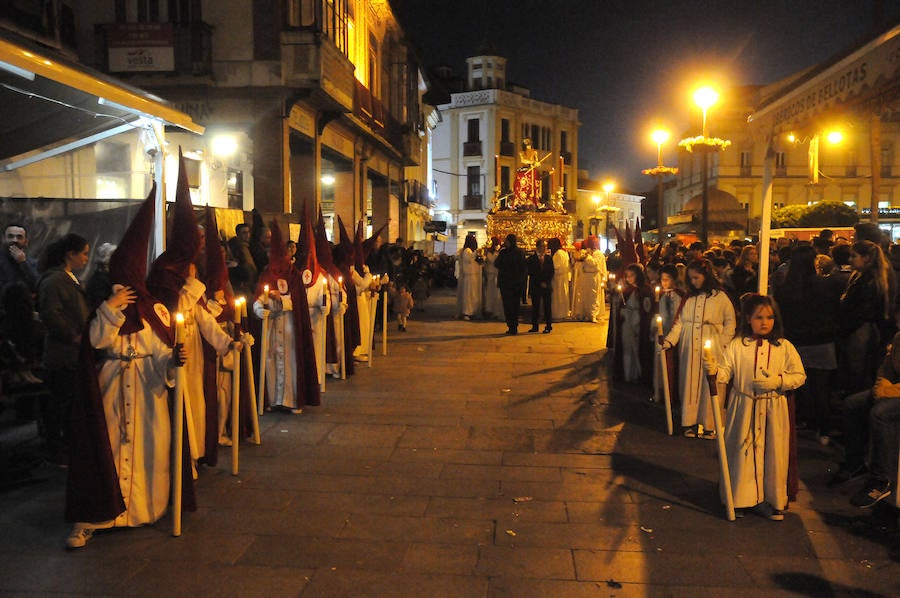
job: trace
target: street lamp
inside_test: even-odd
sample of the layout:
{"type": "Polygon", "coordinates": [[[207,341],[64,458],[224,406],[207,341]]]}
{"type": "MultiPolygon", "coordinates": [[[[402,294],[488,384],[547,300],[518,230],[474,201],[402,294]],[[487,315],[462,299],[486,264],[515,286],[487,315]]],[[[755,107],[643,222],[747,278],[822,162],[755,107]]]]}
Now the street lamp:
{"type": "Polygon", "coordinates": [[[701,239],[704,245],[708,248],[709,236],[708,226],[709,216],[709,196],[708,185],[709,153],[723,149],[730,145],[730,141],[717,138],[709,138],[708,133],[707,113],[709,108],[718,101],[719,93],[709,87],[702,87],[695,92],[694,99],[697,106],[701,108],[703,116],[702,125],[702,136],[684,139],[678,144],[689,152],[700,151],[703,155],[701,175],[702,197],[701,232],[701,239]]]}
{"type": "Polygon", "coordinates": [[[665,213],[663,197],[663,181],[666,174],[678,174],[678,168],[667,167],[663,165],[662,153],[661,149],[663,144],[670,138],[670,134],[667,130],[657,129],[651,135],[652,140],[657,143],[658,153],[657,167],[642,170],[642,174],[652,176],[656,176],[658,181],[658,235],[660,244],[664,241],[664,235],[665,213]]]}

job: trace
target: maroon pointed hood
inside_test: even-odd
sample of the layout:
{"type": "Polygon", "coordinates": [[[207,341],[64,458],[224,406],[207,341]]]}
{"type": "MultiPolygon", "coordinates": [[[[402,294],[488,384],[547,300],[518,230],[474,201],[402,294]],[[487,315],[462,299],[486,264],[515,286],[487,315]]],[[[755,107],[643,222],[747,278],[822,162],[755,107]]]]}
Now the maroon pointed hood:
{"type": "Polygon", "coordinates": [[[320,208],[314,232],[316,244],[316,251],[319,262],[323,269],[336,279],[341,275],[339,269],[335,266],[332,253],[332,247],[328,240],[323,213],[320,208]]]}
{"type": "Polygon", "coordinates": [[[172,343],[172,331],[170,322],[163,322],[153,308],[157,301],[147,288],[146,281],[149,241],[154,226],[157,188],[155,180],[150,191],[119,243],[109,262],[110,283],[131,287],[137,296],[136,302],[126,307],[124,311],[125,322],[119,331],[119,335],[130,334],[142,330],[144,326],[142,319],[150,323],[155,332],[165,341],[172,343]]]}
{"type": "Polygon", "coordinates": [[[189,265],[196,260],[200,247],[200,239],[191,201],[186,170],[184,166],[184,159],[179,146],[179,168],[171,229],[167,235],[166,249],[152,264],[147,280],[147,286],[151,293],[155,296],[171,311],[176,308],[179,294],[187,278],[189,265]]]}
{"type": "Polygon", "coordinates": [[[308,208],[304,206],[302,218],[300,235],[297,246],[297,257],[296,264],[301,273],[304,284],[307,288],[311,287],[315,283],[318,278],[320,273],[325,273],[317,258],[317,247],[311,220],[310,220],[308,208]],[[309,271],[309,276],[305,273],[309,271]]]}
{"type": "Polygon", "coordinates": [[[633,235],[634,239],[634,244],[638,263],[646,264],[646,257],[642,240],[642,233],[640,221],[640,217],[638,217],[635,222],[635,226],[633,235]]]}
{"type": "Polygon", "coordinates": [[[223,321],[232,320],[234,308],[234,296],[230,287],[224,250],[219,238],[214,208],[207,206],[205,212],[205,222],[206,234],[205,238],[206,278],[207,296],[212,298],[217,291],[223,291],[225,296],[225,303],[222,314],[219,319],[223,321]]]}
{"type": "Polygon", "coordinates": [[[274,289],[278,279],[289,280],[292,269],[292,265],[288,256],[286,245],[281,229],[276,219],[273,219],[271,223],[271,240],[268,252],[269,261],[265,269],[261,274],[257,283],[256,296],[262,295],[264,285],[269,285],[270,289],[274,289]]]}

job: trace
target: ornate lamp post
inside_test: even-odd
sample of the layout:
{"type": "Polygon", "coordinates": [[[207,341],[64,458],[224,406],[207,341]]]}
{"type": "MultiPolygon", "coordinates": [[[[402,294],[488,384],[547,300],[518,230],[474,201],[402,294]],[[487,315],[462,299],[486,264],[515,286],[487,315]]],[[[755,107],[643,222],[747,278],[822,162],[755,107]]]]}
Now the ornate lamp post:
{"type": "Polygon", "coordinates": [[[690,152],[696,151],[701,152],[703,158],[701,175],[702,197],[701,238],[704,246],[708,247],[709,236],[708,232],[709,201],[708,184],[709,154],[723,149],[730,145],[731,141],[708,137],[707,114],[708,109],[718,101],[719,94],[711,88],[704,87],[697,90],[694,95],[694,101],[702,111],[702,136],[684,139],[679,142],[679,146],[690,152]]]}
{"type": "Polygon", "coordinates": [[[664,177],[668,174],[674,175],[678,173],[678,168],[668,167],[664,166],[662,156],[661,147],[670,137],[670,132],[663,130],[656,130],[651,135],[652,140],[657,143],[658,153],[657,167],[642,170],[642,174],[650,176],[656,176],[658,181],[658,220],[659,242],[662,243],[665,239],[665,234],[664,230],[665,222],[665,213],[663,197],[663,185],[664,177]]]}

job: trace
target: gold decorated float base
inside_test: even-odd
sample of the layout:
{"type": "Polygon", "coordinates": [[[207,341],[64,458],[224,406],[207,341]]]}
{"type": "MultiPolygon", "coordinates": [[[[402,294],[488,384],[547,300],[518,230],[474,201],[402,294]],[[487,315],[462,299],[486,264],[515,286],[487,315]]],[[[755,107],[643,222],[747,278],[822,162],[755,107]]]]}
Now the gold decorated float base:
{"type": "Polygon", "coordinates": [[[572,233],[572,220],[569,215],[552,211],[528,211],[500,210],[487,215],[487,231],[489,237],[499,237],[501,244],[509,233],[516,235],[518,247],[532,250],[537,239],[559,238],[564,245],[568,243],[572,233]]]}

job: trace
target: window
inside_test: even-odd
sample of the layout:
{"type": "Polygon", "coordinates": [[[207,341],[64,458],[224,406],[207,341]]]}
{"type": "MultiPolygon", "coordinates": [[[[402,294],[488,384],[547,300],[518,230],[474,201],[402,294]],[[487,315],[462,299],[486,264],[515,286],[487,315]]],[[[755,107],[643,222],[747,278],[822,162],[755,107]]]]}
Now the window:
{"type": "Polygon", "coordinates": [[[751,176],[751,152],[747,151],[742,151],[740,154],[740,176],[745,177],[751,176]]]}
{"type": "Polygon", "coordinates": [[[480,77],[474,77],[473,80],[473,89],[478,90],[482,88],[482,78],[480,77]]]}
{"type": "Polygon", "coordinates": [[[845,160],[846,158],[845,173],[845,177],[857,177],[857,162],[858,164],[857,156],[855,150],[850,150],[846,153],[845,160]]]}
{"type": "Polygon", "coordinates": [[[469,166],[467,169],[467,193],[471,196],[481,195],[481,179],[480,166],[469,166]]]}
{"type": "Polygon", "coordinates": [[[510,123],[509,119],[501,119],[501,142],[510,142],[509,136],[510,132],[510,123]]]}
{"type": "Polygon", "coordinates": [[[501,166],[501,180],[499,184],[501,194],[506,194],[511,190],[510,183],[510,167],[506,166],[501,166]]]}
{"type": "Polygon", "coordinates": [[[531,125],[531,133],[530,137],[532,141],[533,147],[536,149],[540,149],[541,147],[540,127],[537,125],[531,125]]]}
{"type": "Polygon", "coordinates": [[[568,151],[567,142],[567,131],[560,131],[560,153],[565,155],[568,151]]]}
{"type": "Polygon", "coordinates": [[[471,143],[480,141],[480,119],[474,118],[467,121],[467,141],[471,143]]]}
{"type": "Polygon", "coordinates": [[[775,154],[775,164],[774,164],[776,176],[786,176],[786,153],[782,151],[776,151],[775,154]]]}
{"type": "Polygon", "coordinates": [[[881,177],[892,177],[892,171],[893,155],[892,146],[881,146],[881,177]]]}
{"type": "Polygon", "coordinates": [[[137,22],[159,22],[160,16],[160,0],[137,0],[137,22]]]}

